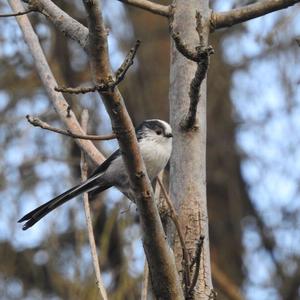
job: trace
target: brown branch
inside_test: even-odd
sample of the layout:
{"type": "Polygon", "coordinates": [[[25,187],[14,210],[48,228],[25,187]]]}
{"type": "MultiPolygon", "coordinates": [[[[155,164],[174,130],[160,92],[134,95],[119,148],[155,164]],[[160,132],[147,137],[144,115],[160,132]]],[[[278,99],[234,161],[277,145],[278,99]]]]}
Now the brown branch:
{"type": "Polygon", "coordinates": [[[190,299],[194,299],[193,298],[194,289],[197,283],[199,275],[200,267],[201,255],[203,247],[204,240],[205,236],[201,235],[198,241],[197,240],[195,255],[193,260],[191,264],[191,270],[193,266],[196,265],[194,273],[192,280],[192,282],[189,288],[189,292],[188,292],[190,299]]]}
{"type": "Polygon", "coordinates": [[[208,68],[210,55],[214,53],[213,48],[210,46],[202,48],[201,45],[198,49],[197,57],[201,58],[197,64],[197,67],[194,78],[192,80],[190,86],[189,94],[190,100],[189,110],[185,118],[181,122],[181,127],[185,130],[189,130],[197,127],[195,126],[196,120],[197,108],[199,101],[199,96],[201,84],[205,78],[208,68]]]}
{"type": "Polygon", "coordinates": [[[300,2],[300,0],[266,0],[262,1],[258,1],[257,3],[252,4],[242,7],[230,10],[231,11],[216,13],[217,12],[212,13],[211,18],[211,31],[218,29],[235,25],[267,14],[275,11],[283,9],[296,4],[300,2]]]}
{"type": "Polygon", "coordinates": [[[134,47],[130,49],[130,50],[123,63],[122,64],[118,69],[115,75],[115,80],[113,80],[110,76],[106,82],[98,84],[93,87],[75,87],[77,88],[69,87],[55,87],[55,91],[73,94],[82,94],[99,91],[97,92],[103,92],[107,91],[112,90],[124,79],[127,72],[131,65],[133,65],[135,55],[136,55],[140,42],[141,41],[137,40],[134,47]]]}
{"type": "MultiPolygon", "coordinates": [[[[104,85],[100,86],[86,87],[67,87],[61,86],[55,87],[55,91],[64,93],[75,94],[82,94],[104,90],[104,85]]],[[[106,89],[107,91],[107,86],[106,89]]]]}
{"type": "Polygon", "coordinates": [[[116,138],[115,134],[101,135],[103,136],[93,135],[87,135],[75,134],[69,131],[64,130],[50,126],[49,124],[43,121],[38,118],[28,115],[26,117],[29,123],[36,127],[40,127],[40,128],[54,132],[67,136],[78,139],[93,140],[109,140],[114,139],[116,138]]]}
{"type": "Polygon", "coordinates": [[[189,255],[185,244],[184,237],[179,221],[179,218],[173,204],[165,187],[162,181],[158,176],[157,178],[157,182],[158,182],[160,186],[167,204],[170,210],[170,216],[175,226],[180,242],[182,250],[183,256],[184,276],[183,276],[185,284],[185,288],[186,296],[188,296],[188,292],[190,287],[190,268],[191,270],[189,255]]]}
{"type": "MultiPolygon", "coordinates": [[[[123,158],[129,177],[131,187],[134,192],[134,196],[139,212],[141,229],[143,236],[143,244],[149,267],[149,271],[155,296],[160,299],[178,300],[183,298],[183,293],[180,285],[175,263],[174,258],[167,243],[162,225],[157,208],[153,200],[153,192],[140,152],[132,122],[127,111],[122,97],[117,86],[115,89],[101,93],[104,104],[111,119],[113,129],[117,137],[123,158]]],[[[89,58],[95,86],[107,81],[106,80],[113,76],[109,62],[107,43],[107,35],[100,7],[100,2],[95,0],[83,0],[84,5],[88,16],[89,38],[89,58]]]]}
{"type": "Polygon", "coordinates": [[[141,42],[140,40],[137,40],[134,46],[130,50],[121,66],[118,69],[115,76],[116,78],[114,82],[115,85],[113,86],[117,86],[124,78],[127,72],[131,65],[133,65],[134,59],[141,42]]]}
{"type": "MultiPolygon", "coordinates": [[[[88,194],[87,192],[83,194],[83,198],[86,221],[88,233],[89,243],[90,245],[93,264],[96,277],[96,282],[101,300],[106,300],[108,299],[106,290],[105,289],[101,274],[99,261],[98,258],[95,240],[92,223],[88,194]]],[[[81,155],[81,173],[82,181],[85,181],[87,178],[88,170],[88,166],[84,152],[82,150],[81,155]]],[[[83,130],[83,132],[87,132],[87,127],[89,115],[87,110],[83,110],[82,115],[81,125],[83,130]]]]}
{"type": "MultiPolygon", "coordinates": [[[[187,114],[181,122],[181,128],[185,130],[190,130],[196,128],[195,123],[196,125],[196,120],[197,108],[199,101],[199,97],[200,89],[202,82],[206,76],[209,64],[209,58],[214,52],[212,46],[205,46],[204,43],[203,34],[202,36],[203,28],[202,21],[200,13],[197,10],[196,15],[196,29],[198,33],[199,39],[199,45],[196,49],[196,53],[189,53],[185,52],[185,54],[192,55],[190,58],[187,55],[186,57],[192,60],[197,62],[197,67],[194,78],[192,80],[190,86],[189,94],[190,100],[189,110],[187,114]]],[[[185,51],[189,51],[184,46],[181,50],[185,49],[185,51]]],[[[179,45],[183,45],[181,41],[180,43],[177,48],[178,50],[179,45]]]]}
{"type": "Polygon", "coordinates": [[[23,15],[28,14],[32,12],[36,12],[36,9],[30,9],[28,10],[15,13],[5,14],[0,14],[0,18],[10,17],[14,17],[23,15]]]}
{"type": "Polygon", "coordinates": [[[130,5],[135,7],[140,8],[158,15],[160,15],[165,17],[169,17],[171,13],[170,6],[167,6],[151,2],[152,1],[144,0],[119,0],[119,1],[130,5]]]}
{"type": "Polygon", "coordinates": [[[220,269],[219,268],[216,263],[212,262],[211,267],[212,265],[212,275],[214,280],[220,288],[224,294],[229,298],[227,299],[236,300],[243,300],[244,298],[241,293],[239,289],[231,279],[220,269]]]}
{"type": "MultiPolygon", "coordinates": [[[[54,87],[58,85],[50,69],[38,39],[26,15],[21,18],[16,18],[23,33],[26,42],[32,55],[38,73],[49,98],[51,100],[56,111],[67,128],[73,133],[80,134],[84,134],[78,121],[74,113],[69,108],[68,104],[61,93],[54,92],[54,87]]],[[[104,157],[98,150],[91,141],[79,139],[74,140],[79,146],[80,148],[84,150],[95,164],[99,164],[104,161],[104,157]]],[[[9,3],[13,11],[17,12],[25,10],[20,0],[9,0],[9,3]]],[[[50,3],[52,1],[46,1],[50,3]]]]}
{"type": "Polygon", "coordinates": [[[106,82],[92,87],[67,87],[61,86],[55,87],[55,91],[72,94],[84,94],[92,92],[104,92],[109,90],[114,89],[117,84],[112,78],[108,78],[106,82]]]}

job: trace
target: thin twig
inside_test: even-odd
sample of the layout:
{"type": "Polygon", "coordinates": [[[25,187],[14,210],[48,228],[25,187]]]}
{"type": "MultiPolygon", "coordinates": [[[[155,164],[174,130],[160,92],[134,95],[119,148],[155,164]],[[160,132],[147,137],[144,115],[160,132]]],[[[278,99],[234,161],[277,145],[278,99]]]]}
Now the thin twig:
{"type": "Polygon", "coordinates": [[[78,139],[93,140],[109,140],[114,139],[116,138],[115,134],[101,135],[102,136],[96,135],[87,135],[75,134],[67,130],[65,130],[57,128],[51,126],[47,123],[43,121],[38,118],[28,115],[26,117],[29,123],[33,125],[34,126],[39,127],[43,129],[58,133],[63,135],[78,139]]]}
{"type": "Polygon", "coordinates": [[[159,15],[166,17],[169,17],[170,15],[170,6],[167,6],[156,3],[146,0],[118,0],[121,2],[131,5],[135,7],[140,8],[153,13],[159,15]]]}
{"type": "Polygon", "coordinates": [[[168,206],[170,210],[170,216],[176,228],[179,238],[182,249],[183,255],[184,275],[185,287],[186,291],[186,295],[188,295],[188,291],[190,286],[190,261],[188,252],[185,243],[184,238],[181,227],[179,222],[179,218],[173,204],[165,187],[162,181],[158,176],[157,178],[157,182],[158,182],[160,186],[168,206]]]}
{"type": "MultiPolygon", "coordinates": [[[[169,216],[169,209],[165,200],[165,198],[163,195],[161,198],[161,187],[157,179],[155,183],[154,196],[154,200],[158,208],[161,219],[163,220],[164,218],[169,216]]],[[[164,170],[163,170],[156,176],[161,180],[163,180],[164,174],[164,170]]]]}
{"type": "Polygon", "coordinates": [[[92,87],[55,87],[55,91],[67,93],[72,94],[82,94],[99,91],[97,92],[103,92],[112,90],[124,79],[127,72],[130,67],[134,62],[134,58],[136,54],[141,42],[137,40],[134,46],[130,50],[121,66],[118,69],[115,75],[115,80],[109,77],[107,81],[100,84],[96,85],[92,87]]]}
{"type": "Polygon", "coordinates": [[[32,12],[36,12],[36,9],[30,9],[28,10],[15,13],[5,14],[0,14],[0,18],[10,17],[14,17],[23,15],[28,14],[32,12]]]}
{"type": "Polygon", "coordinates": [[[203,247],[204,240],[204,236],[202,235],[201,235],[198,241],[197,240],[195,255],[193,260],[191,264],[191,269],[194,265],[194,264],[196,265],[192,280],[191,284],[189,288],[189,295],[192,296],[194,291],[194,289],[197,283],[199,275],[200,267],[201,255],[203,247]]]}
{"type": "MultiPolygon", "coordinates": [[[[88,197],[88,193],[83,193],[84,206],[88,235],[90,245],[93,264],[96,277],[96,283],[99,290],[99,294],[102,300],[106,300],[108,299],[106,291],[102,280],[100,268],[94,236],[92,223],[91,216],[89,201],[88,197]]],[[[82,181],[85,181],[87,179],[88,167],[84,152],[81,152],[81,173],[82,181]]],[[[86,132],[88,120],[88,110],[83,110],[81,123],[83,131],[86,132]]]]}
{"type": "Polygon", "coordinates": [[[102,85],[98,85],[100,86],[86,87],[67,87],[61,86],[55,87],[55,91],[64,93],[75,94],[83,94],[93,92],[107,90],[108,88],[109,87],[102,85]]]}
{"type": "Polygon", "coordinates": [[[208,68],[209,62],[209,58],[214,52],[212,46],[205,46],[203,35],[203,27],[201,14],[197,10],[196,15],[196,29],[198,33],[199,39],[199,45],[196,49],[196,54],[193,54],[193,60],[197,62],[197,68],[193,80],[191,81],[189,93],[190,101],[189,110],[187,114],[181,122],[181,129],[187,130],[196,129],[196,121],[197,109],[199,101],[199,96],[201,85],[206,76],[208,68]]]}
{"type": "Polygon", "coordinates": [[[197,108],[199,101],[199,96],[201,84],[205,77],[208,69],[209,62],[209,58],[214,52],[212,46],[205,46],[202,31],[203,33],[203,27],[202,22],[201,15],[197,10],[196,15],[196,29],[198,33],[199,37],[199,46],[192,50],[188,48],[188,47],[181,38],[179,32],[175,32],[173,26],[173,11],[170,19],[169,28],[170,34],[174,41],[177,50],[184,56],[188,59],[193,61],[197,63],[197,68],[193,80],[191,81],[189,93],[190,101],[189,109],[187,115],[183,119],[180,124],[182,129],[187,130],[196,129],[196,120],[197,108]]]}
{"type": "Polygon", "coordinates": [[[118,69],[115,76],[116,78],[114,83],[116,87],[124,78],[128,70],[133,63],[134,62],[134,58],[141,43],[140,39],[139,41],[138,39],[135,44],[130,50],[121,66],[118,69]]]}
{"type": "Polygon", "coordinates": [[[199,62],[197,63],[197,67],[194,78],[192,80],[190,86],[189,94],[190,100],[189,110],[185,118],[181,122],[181,127],[186,130],[192,129],[196,127],[195,125],[196,121],[197,108],[199,101],[199,96],[201,84],[205,77],[208,69],[210,55],[214,53],[212,46],[204,47],[199,46],[197,56],[199,58],[199,62]]]}

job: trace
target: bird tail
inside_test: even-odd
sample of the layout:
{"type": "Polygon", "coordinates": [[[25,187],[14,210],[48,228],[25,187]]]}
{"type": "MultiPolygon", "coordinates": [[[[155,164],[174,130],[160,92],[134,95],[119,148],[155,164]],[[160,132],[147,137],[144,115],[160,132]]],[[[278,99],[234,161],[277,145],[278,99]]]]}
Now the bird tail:
{"type": "Polygon", "coordinates": [[[103,181],[99,180],[100,175],[102,174],[98,174],[88,179],[84,182],[70,189],[58,196],[52,199],[44,204],[33,210],[21,218],[18,222],[28,221],[23,225],[22,230],[26,230],[31,227],[41,219],[53,210],[68,201],[84,192],[89,192],[97,189],[97,193],[103,191],[111,186],[103,181]]]}

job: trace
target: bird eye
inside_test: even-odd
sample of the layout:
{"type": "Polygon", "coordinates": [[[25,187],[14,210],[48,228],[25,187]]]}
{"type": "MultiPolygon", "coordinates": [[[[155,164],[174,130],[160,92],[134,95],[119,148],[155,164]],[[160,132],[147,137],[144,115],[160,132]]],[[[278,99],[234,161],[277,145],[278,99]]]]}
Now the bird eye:
{"type": "Polygon", "coordinates": [[[162,133],[162,130],[156,130],[156,134],[159,135],[163,134],[162,133]]]}

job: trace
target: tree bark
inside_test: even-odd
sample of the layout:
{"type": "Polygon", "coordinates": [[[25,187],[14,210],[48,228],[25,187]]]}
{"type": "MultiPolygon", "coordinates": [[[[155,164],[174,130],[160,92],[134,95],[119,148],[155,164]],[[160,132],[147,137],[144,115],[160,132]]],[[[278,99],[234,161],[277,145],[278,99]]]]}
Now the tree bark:
{"type": "MultiPolygon", "coordinates": [[[[186,239],[186,245],[191,257],[194,255],[197,241],[201,234],[205,236],[201,257],[200,272],[195,289],[195,299],[207,299],[212,290],[209,244],[206,193],[206,78],[202,83],[200,91],[200,99],[197,114],[197,121],[198,129],[191,131],[183,131],[180,126],[182,119],[186,114],[188,110],[190,101],[188,93],[191,82],[195,74],[197,63],[188,60],[176,50],[174,43],[172,43],[171,52],[170,89],[169,95],[170,105],[170,120],[174,132],[173,153],[171,158],[170,181],[170,192],[176,208],[178,212],[181,224],[184,224],[184,232],[186,239]]],[[[196,29],[196,21],[195,17],[197,9],[202,16],[203,26],[203,37],[206,44],[208,40],[210,11],[208,0],[199,1],[195,0],[188,1],[182,0],[175,1],[174,18],[174,31],[179,32],[180,36],[190,49],[199,45],[199,38],[196,29]]],[[[182,250],[178,239],[175,235],[173,229],[168,233],[168,237],[173,244],[177,267],[181,270],[182,250]]]]}

